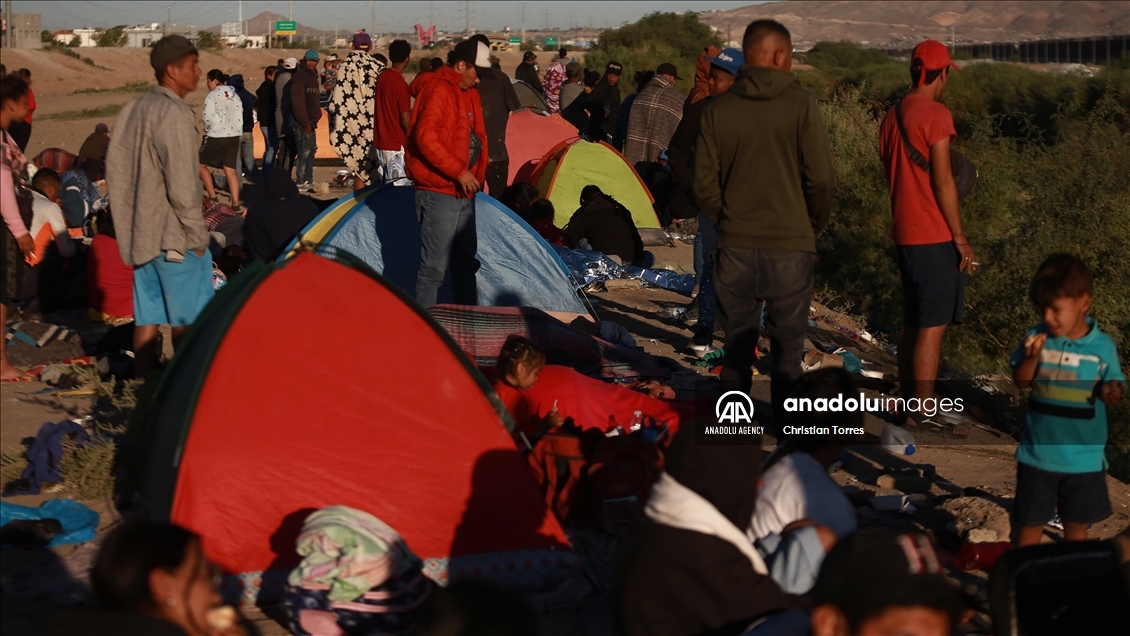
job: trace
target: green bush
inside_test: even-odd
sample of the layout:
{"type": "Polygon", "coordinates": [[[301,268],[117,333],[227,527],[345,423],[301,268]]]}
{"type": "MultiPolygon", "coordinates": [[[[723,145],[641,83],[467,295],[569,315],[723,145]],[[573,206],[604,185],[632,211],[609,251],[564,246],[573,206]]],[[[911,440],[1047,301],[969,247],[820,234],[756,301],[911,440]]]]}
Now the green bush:
{"type": "MultiPolygon", "coordinates": [[[[196,44],[196,47],[201,50],[219,50],[223,47],[223,43],[217,34],[207,31],[200,31],[198,37],[196,44]]],[[[287,48],[291,48],[289,45],[287,48]]]]}
{"type": "Polygon", "coordinates": [[[722,46],[721,41],[708,26],[699,21],[696,13],[679,14],[657,12],[646,16],[636,23],[614,30],[604,30],[598,43],[585,57],[585,64],[588,68],[600,71],[611,61],[615,60],[623,64],[623,69],[621,93],[626,94],[634,90],[631,81],[636,72],[642,70],[654,70],[663,62],[674,63],[683,79],[676,83],[676,87],[687,93],[693,85],[694,70],[702,50],[707,45],[722,46]]]}
{"type": "MultiPolygon", "coordinates": [[[[1072,111],[1071,127],[1064,127],[1056,143],[1012,137],[1003,133],[1014,118],[1004,115],[970,115],[967,138],[956,143],[978,166],[979,179],[973,193],[961,204],[962,219],[981,266],[968,280],[965,322],[945,335],[942,363],[952,371],[1010,373],[1006,362],[1027,328],[1040,320],[1027,298],[1027,288],[1037,267],[1049,253],[1064,251],[1082,256],[1095,273],[1095,293],[1091,313],[1117,344],[1121,361],[1130,365],[1130,234],[1130,135],[1125,124],[1129,113],[1113,90],[1109,90],[1084,114],[1072,111]]],[[[894,330],[900,325],[902,306],[899,279],[890,236],[889,188],[877,153],[879,121],[886,113],[876,110],[860,89],[840,89],[822,108],[831,140],[837,179],[834,211],[829,226],[819,239],[816,287],[828,287],[865,314],[873,331],[894,330]]],[[[1109,411],[1111,438],[1109,456],[1119,478],[1130,481],[1130,399],[1109,411]]]]}
{"type": "Polygon", "coordinates": [[[126,43],[128,39],[123,27],[114,27],[112,28],[98,31],[94,37],[96,46],[101,47],[123,47],[126,43]]]}

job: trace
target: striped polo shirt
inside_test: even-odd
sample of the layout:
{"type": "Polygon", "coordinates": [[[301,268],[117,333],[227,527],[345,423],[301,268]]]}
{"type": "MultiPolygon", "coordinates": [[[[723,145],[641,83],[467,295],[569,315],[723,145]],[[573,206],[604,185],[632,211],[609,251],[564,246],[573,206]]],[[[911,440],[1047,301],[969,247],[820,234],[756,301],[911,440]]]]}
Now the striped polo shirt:
{"type": "MultiPolygon", "coordinates": [[[[1026,424],[1016,456],[1018,461],[1047,471],[1065,473],[1082,473],[1102,471],[1107,467],[1104,451],[1108,435],[1106,406],[1099,396],[1099,384],[1109,381],[1127,382],[1121,370],[1114,341],[1099,329],[1095,320],[1089,316],[1085,318],[1090,330],[1082,338],[1052,337],[1042,323],[1028,330],[1025,337],[1048,333],[1031,386],[1026,424]]],[[[1009,361],[1014,369],[1024,358],[1023,340],[1009,361]]]]}

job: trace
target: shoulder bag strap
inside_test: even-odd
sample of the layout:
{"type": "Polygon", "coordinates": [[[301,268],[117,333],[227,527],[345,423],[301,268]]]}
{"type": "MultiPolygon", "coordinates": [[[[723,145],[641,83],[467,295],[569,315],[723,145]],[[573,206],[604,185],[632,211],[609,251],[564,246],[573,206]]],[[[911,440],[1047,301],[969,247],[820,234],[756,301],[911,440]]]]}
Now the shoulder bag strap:
{"type": "Polygon", "coordinates": [[[895,107],[895,114],[898,127],[902,138],[903,144],[907,151],[909,156],[913,162],[926,171],[930,171],[930,163],[912,144],[906,131],[901,115],[901,100],[895,107]]]}

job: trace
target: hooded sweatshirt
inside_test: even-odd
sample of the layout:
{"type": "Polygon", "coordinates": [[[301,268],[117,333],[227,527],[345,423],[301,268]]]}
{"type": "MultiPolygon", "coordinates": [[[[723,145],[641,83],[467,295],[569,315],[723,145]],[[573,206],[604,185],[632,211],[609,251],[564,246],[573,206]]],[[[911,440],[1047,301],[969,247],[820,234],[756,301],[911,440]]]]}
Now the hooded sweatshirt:
{"type": "Polygon", "coordinates": [[[745,66],[730,91],[709,100],[702,115],[700,132],[695,146],[694,193],[699,210],[718,224],[720,246],[726,247],[815,252],[815,238],[827,223],[832,205],[834,175],[828,133],[815,99],[797,81],[795,75],[764,67],[745,66]]]}
{"type": "Polygon", "coordinates": [[[244,226],[244,247],[252,261],[273,260],[281,251],[319,212],[316,205],[309,199],[300,195],[296,185],[290,178],[288,171],[276,166],[263,170],[264,193],[249,206],[244,226]]]}
{"type": "Polygon", "coordinates": [[[276,95],[274,81],[265,79],[260,85],[256,92],[257,102],[257,111],[260,126],[266,128],[274,128],[276,124],[275,114],[276,110],[276,95]]]}
{"type": "Polygon", "coordinates": [[[665,472],[652,494],[648,512],[624,541],[614,587],[617,631],[628,636],[658,634],[673,636],[710,633],[737,634],[758,618],[777,611],[803,607],[802,599],[784,593],[765,571],[750,543],[739,548],[756,503],[762,453],[759,445],[731,446],[695,445],[695,427],[681,427],[667,453],[665,472]],[[666,514],[654,514],[652,503],[661,497],[670,504],[674,498],[660,492],[664,482],[674,480],[686,505],[667,506],[666,514]],[[696,507],[709,514],[691,514],[696,507]]]}
{"type": "Polygon", "coordinates": [[[287,88],[291,81],[293,76],[293,72],[289,70],[282,70],[276,75],[275,86],[276,98],[275,123],[280,137],[284,137],[289,132],[290,107],[289,93],[287,88]]]}
{"type": "Polygon", "coordinates": [[[295,124],[301,128],[309,127],[316,128],[321,117],[320,96],[320,86],[317,72],[309,69],[304,65],[300,65],[291,82],[290,96],[293,113],[292,118],[295,124]]]}
{"type": "Polygon", "coordinates": [[[479,94],[475,89],[464,90],[459,86],[461,75],[445,65],[434,72],[417,99],[412,111],[405,159],[406,171],[418,190],[432,191],[462,198],[463,194],[456,188],[456,182],[463,171],[470,170],[480,182],[484,181],[488,162],[489,146],[479,94]],[[478,137],[481,149],[475,162],[471,163],[471,133],[478,137]]]}
{"type": "Polygon", "coordinates": [[[694,80],[694,85],[684,105],[684,111],[692,105],[709,97],[709,88],[710,72],[711,62],[706,58],[717,56],[722,50],[713,45],[709,45],[704,48],[699,57],[696,66],[694,80]]]}
{"type": "Polygon", "coordinates": [[[255,123],[255,96],[250,93],[245,87],[243,78],[241,74],[236,74],[229,77],[228,85],[235,89],[237,96],[242,103],[243,122],[242,133],[248,133],[253,132],[255,123]]]}

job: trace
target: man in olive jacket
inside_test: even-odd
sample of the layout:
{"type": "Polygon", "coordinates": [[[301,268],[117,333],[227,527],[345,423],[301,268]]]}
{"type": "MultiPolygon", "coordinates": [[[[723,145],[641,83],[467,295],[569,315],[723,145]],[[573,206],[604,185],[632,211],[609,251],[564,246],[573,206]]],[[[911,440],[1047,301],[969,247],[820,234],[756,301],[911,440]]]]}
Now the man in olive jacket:
{"type": "Polygon", "coordinates": [[[703,113],[694,166],[694,191],[701,213],[718,223],[719,247],[715,269],[718,311],[726,338],[721,387],[723,391],[738,390],[748,393],[752,385],[751,367],[760,332],[762,302],[767,303],[767,329],[771,347],[772,401],[777,422],[791,381],[800,375],[802,352],[812,292],[815,256],[815,238],[828,222],[832,202],[834,178],[828,134],[815,101],[791,73],[791,36],[784,26],[772,20],[756,20],[747,27],[743,41],[745,65],[728,93],[713,98],[703,113]]]}

